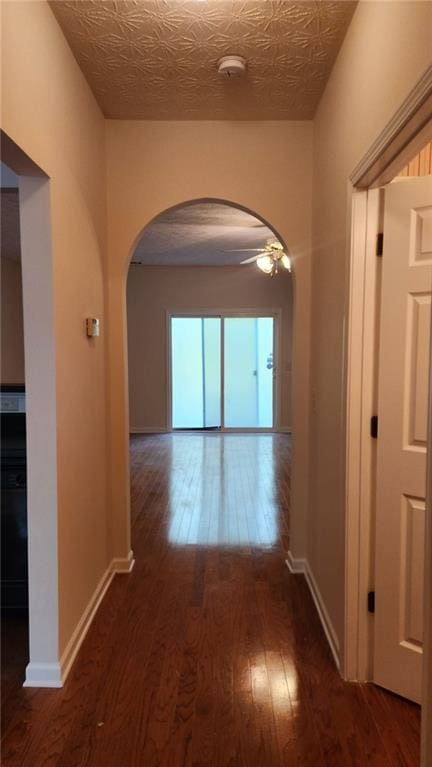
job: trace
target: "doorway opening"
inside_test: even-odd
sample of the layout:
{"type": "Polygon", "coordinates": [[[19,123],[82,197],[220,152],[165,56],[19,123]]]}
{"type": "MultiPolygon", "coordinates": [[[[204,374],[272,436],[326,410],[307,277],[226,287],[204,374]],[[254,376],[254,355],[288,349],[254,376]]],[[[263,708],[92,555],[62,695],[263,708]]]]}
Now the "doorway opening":
{"type": "Polygon", "coordinates": [[[16,270],[20,265],[21,279],[16,291],[14,303],[6,308],[15,310],[15,319],[2,327],[2,374],[6,353],[9,364],[14,364],[13,379],[18,376],[21,380],[2,380],[2,427],[7,422],[7,429],[2,431],[2,501],[2,532],[7,532],[5,542],[11,542],[2,565],[2,605],[17,616],[19,610],[24,617],[18,638],[13,643],[13,652],[3,660],[10,661],[11,667],[6,670],[6,693],[10,682],[12,691],[19,685],[39,687],[60,687],[62,683],[59,659],[58,624],[57,481],[57,452],[56,391],[49,177],[5,133],[1,131],[1,155],[10,179],[15,179],[10,195],[9,214],[2,205],[2,253],[13,255],[8,266],[16,270]],[[20,299],[22,303],[20,324],[18,317],[20,299]],[[12,340],[14,356],[9,354],[12,340]],[[6,329],[10,335],[8,340],[3,334],[6,329]]]}
{"type": "Polygon", "coordinates": [[[1,367],[0,395],[1,441],[1,614],[2,636],[2,708],[6,709],[8,699],[24,681],[29,656],[28,567],[27,544],[28,540],[26,475],[27,471],[23,307],[22,273],[20,231],[19,177],[2,162],[0,166],[1,186],[0,227],[1,235],[1,367]]]}
{"type": "Polygon", "coordinates": [[[130,433],[163,433],[178,430],[291,431],[291,367],[293,292],[290,269],[282,266],[265,273],[272,256],[285,254],[289,264],[288,250],[278,234],[254,214],[236,205],[218,200],[198,200],[170,209],[156,218],[143,232],[134,248],[127,283],[128,348],[130,433]],[[259,265],[258,259],[264,253],[263,264],[259,265]]]}
{"type": "Polygon", "coordinates": [[[373,148],[353,173],[352,229],[349,330],[347,340],[348,370],[347,393],[347,543],[346,636],[356,635],[356,644],[347,642],[344,667],[346,678],[370,680],[422,705],[422,764],[429,764],[431,751],[430,654],[431,558],[431,413],[430,348],[432,239],[432,179],[430,161],[432,125],[429,119],[420,124],[414,95],[401,106],[398,125],[404,125],[403,131],[384,132],[373,148]],[[387,165],[383,161],[386,155],[392,159],[387,165]]]}
{"type": "Polygon", "coordinates": [[[169,391],[172,429],[243,430],[273,430],[274,422],[276,353],[277,343],[276,316],[262,316],[238,313],[233,315],[203,316],[170,315],[168,320],[170,372],[170,384],[169,391]]]}

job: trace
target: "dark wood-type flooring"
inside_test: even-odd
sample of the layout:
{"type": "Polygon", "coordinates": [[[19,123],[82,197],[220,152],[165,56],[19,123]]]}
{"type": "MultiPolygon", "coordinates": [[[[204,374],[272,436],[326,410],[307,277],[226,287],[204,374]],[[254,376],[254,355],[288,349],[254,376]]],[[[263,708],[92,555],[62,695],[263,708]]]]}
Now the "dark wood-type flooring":
{"type": "Polygon", "coordinates": [[[100,608],[63,690],[31,690],[8,684],[5,697],[3,763],[9,767],[311,767],[419,767],[419,708],[374,686],[344,683],[336,670],[303,576],[291,576],[285,564],[288,537],[290,444],[288,435],[172,435],[132,437],[131,445],[134,569],[131,575],[116,576],[100,608]]]}

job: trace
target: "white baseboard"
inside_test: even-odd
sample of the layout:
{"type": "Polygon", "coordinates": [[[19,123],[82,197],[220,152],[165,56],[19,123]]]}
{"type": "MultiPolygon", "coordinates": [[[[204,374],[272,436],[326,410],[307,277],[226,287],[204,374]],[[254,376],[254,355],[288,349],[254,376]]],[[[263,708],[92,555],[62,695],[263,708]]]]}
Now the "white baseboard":
{"type": "Polygon", "coordinates": [[[337,668],[340,669],[340,648],[338,638],[319,589],[314,576],[307,559],[303,558],[294,558],[289,550],[287,557],[286,563],[291,573],[296,574],[303,574],[305,577],[325,634],[337,668]]]}
{"type": "Polygon", "coordinates": [[[24,687],[34,687],[57,688],[61,688],[63,685],[62,675],[61,674],[60,663],[44,663],[30,662],[27,666],[25,680],[23,684],[24,687]]]}
{"type": "Polygon", "coordinates": [[[30,662],[26,669],[25,687],[62,687],[65,682],[98,609],[115,575],[120,574],[130,573],[134,565],[133,551],[130,551],[127,557],[113,559],[100,580],[81,617],[58,663],[46,663],[30,662]]]}
{"type": "Polygon", "coordinates": [[[114,558],[111,563],[111,569],[114,574],[130,573],[134,566],[135,562],[132,549],[130,550],[128,556],[124,558],[114,558]]]}
{"type": "Polygon", "coordinates": [[[61,676],[64,684],[79,650],[100,605],[109,587],[114,576],[114,571],[110,565],[107,569],[99,582],[71,637],[60,659],[61,676]]]}
{"type": "Polygon", "coordinates": [[[158,427],[136,426],[131,426],[129,430],[130,434],[157,434],[168,433],[170,430],[166,427],[158,427]]]}
{"type": "Polygon", "coordinates": [[[292,574],[305,573],[306,565],[306,559],[302,558],[294,558],[290,550],[288,552],[286,563],[289,569],[292,574]]]}

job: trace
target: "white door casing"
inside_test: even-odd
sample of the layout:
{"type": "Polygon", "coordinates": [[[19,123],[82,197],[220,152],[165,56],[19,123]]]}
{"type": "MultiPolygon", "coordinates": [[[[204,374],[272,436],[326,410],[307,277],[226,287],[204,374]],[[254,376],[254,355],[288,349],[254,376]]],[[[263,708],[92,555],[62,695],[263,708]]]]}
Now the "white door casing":
{"type": "Polygon", "coordinates": [[[385,191],[384,228],[378,406],[379,424],[377,459],[377,480],[375,580],[376,600],[374,655],[374,682],[417,702],[421,700],[423,623],[424,537],[425,514],[428,383],[432,278],[432,176],[399,181],[388,186],[385,191]]]}

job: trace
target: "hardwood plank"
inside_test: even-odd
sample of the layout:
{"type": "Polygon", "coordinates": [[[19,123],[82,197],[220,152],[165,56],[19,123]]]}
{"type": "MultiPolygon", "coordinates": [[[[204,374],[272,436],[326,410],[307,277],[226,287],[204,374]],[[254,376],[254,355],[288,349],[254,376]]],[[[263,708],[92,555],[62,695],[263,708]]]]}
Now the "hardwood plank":
{"type": "Polygon", "coordinates": [[[290,574],[285,565],[289,528],[291,442],[289,435],[135,435],[131,440],[131,487],[133,546],[137,563],[132,574],[115,578],[88,633],[68,681],[62,690],[27,690],[20,687],[26,660],[25,629],[3,627],[5,641],[15,650],[4,655],[8,668],[2,693],[3,719],[3,764],[7,767],[322,767],[419,767],[419,708],[373,685],[345,684],[337,672],[304,578],[290,574]]]}

